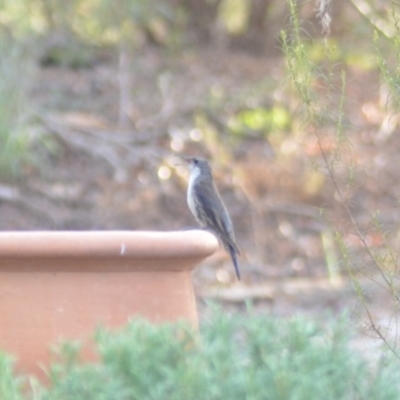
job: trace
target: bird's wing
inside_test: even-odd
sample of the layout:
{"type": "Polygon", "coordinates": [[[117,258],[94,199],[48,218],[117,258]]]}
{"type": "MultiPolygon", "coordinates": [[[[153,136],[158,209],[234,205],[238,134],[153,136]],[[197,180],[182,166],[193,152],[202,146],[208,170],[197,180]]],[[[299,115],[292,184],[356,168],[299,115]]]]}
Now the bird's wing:
{"type": "Polygon", "coordinates": [[[210,185],[202,185],[199,191],[199,186],[195,185],[193,189],[196,200],[200,204],[201,208],[207,210],[205,217],[208,221],[207,227],[214,229],[221,238],[225,238],[238,254],[240,254],[239,250],[235,244],[233,226],[228,213],[224,205],[214,184],[210,185]]]}

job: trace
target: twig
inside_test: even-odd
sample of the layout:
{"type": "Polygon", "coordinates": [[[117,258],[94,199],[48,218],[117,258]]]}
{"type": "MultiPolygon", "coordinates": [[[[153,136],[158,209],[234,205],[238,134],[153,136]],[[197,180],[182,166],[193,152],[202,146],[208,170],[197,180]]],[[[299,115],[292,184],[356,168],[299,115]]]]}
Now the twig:
{"type": "Polygon", "coordinates": [[[121,165],[136,165],[139,161],[153,157],[160,158],[165,156],[169,153],[160,149],[156,148],[155,142],[161,137],[161,134],[150,132],[139,132],[133,131],[130,135],[126,131],[112,130],[102,130],[93,128],[83,127],[76,128],[64,123],[63,119],[52,115],[38,115],[46,127],[53,132],[68,146],[86,153],[93,157],[97,157],[104,160],[114,168],[121,168],[121,165]],[[123,150],[124,157],[120,157],[123,150]],[[154,142],[154,146],[150,145],[154,142]]]}
{"type": "Polygon", "coordinates": [[[132,58],[130,49],[128,41],[121,38],[119,46],[119,61],[118,76],[119,98],[119,112],[118,125],[122,128],[128,128],[131,123],[131,118],[130,116],[133,108],[132,89],[131,66],[131,58],[132,58]]]}
{"type": "Polygon", "coordinates": [[[390,25],[388,21],[384,19],[379,17],[374,11],[369,3],[365,0],[351,0],[351,3],[355,8],[373,27],[384,35],[388,38],[392,38],[395,36],[396,32],[395,28],[390,25]]]}
{"type": "Polygon", "coordinates": [[[382,278],[386,284],[394,298],[400,303],[400,299],[393,288],[393,286],[385,274],[376,258],[373,254],[365,238],[346,201],[343,193],[337,182],[336,177],[332,168],[329,162],[326,154],[321,142],[321,139],[317,131],[315,129],[314,134],[316,135],[320,151],[328,172],[328,174],[333,184],[337,194],[349,219],[350,222],[355,231],[357,236],[361,242],[364,249],[371,260],[379,272],[382,278]]]}
{"type": "Polygon", "coordinates": [[[51,216],[46,208],[39,206],[33,202],[30,196],[21,194],[20,190],[17,188],[4,185],[0,185],[0,200],[6,202],[14,204],[19,207],[24,208],[33,213],[49,221],[54,222],[53,216],[51,216]]]}
{"type": "Polygon", "coordinates": [[[99,143],[100,142],[95,143],[89,138],[76,132],[74,132],[65,126],[48,122],[48,126],[52,132],[56,134],[66,145],[76,150],[82,151],[91,156],[100,158],[107,162],[113,169],[117,170],[121,168],[121,157],[113,151],[113,149],[108,146],[105,146],[99,143]]]}
{"type": "Polygon", "coordinates": [[[272,282],[260,285],[244,286],[236,286],[225,288],[212,288],[200,291],[200,296],[232,302],[244,302],[250,299],[257,299],[272,300],[279,294],[292,296],[301,293],[308,293],[317,290],[333,290],[344,289],[349,286],[348,282],[341,279],[336,279],[334,283],[329,279],[299,279],[287,280],[280,282],[272,282]]]}

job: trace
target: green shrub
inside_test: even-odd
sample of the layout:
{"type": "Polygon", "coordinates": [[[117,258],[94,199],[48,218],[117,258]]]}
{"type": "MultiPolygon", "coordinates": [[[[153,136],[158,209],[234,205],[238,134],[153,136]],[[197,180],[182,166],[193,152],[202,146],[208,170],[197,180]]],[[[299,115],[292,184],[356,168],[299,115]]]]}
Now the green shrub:
{"type": "MultiPolygon", "coordinates": [[[[98,364],[83,364],[78,361],[73,347],[66,347],[65,360],[52,367],[50,387],[35,387],[34,399],[47,400],[91,400],[166,399],[170,400],[257,399],[285,400],[374,399],[385,400],[400,398],[400,383],[396,363],[383,358],[381,363],[369,362],[349,345],[349,321],[344,318],[337,322],[325,323],[325,327],[301,318],[282,320],[262,315],[223,315],[220,311],[203,324],[200,335],[183,323],[155,326],[143,321],[134,321],[117,333],[102,329],[95,336],[101,360],[98,364]]],[[[0,388],[10,396],[2,395],[1,399],[18,399],[18,383],[10,378],[10,364],[0,364],[0,388]]]]}
{"type": "Polygon", "coordinates": [[[0,354],[0,399],[9,400],[22,400],[22,378],[14,378],[13,367],[13,362],[10,357],[4,354],[0,354]]]}

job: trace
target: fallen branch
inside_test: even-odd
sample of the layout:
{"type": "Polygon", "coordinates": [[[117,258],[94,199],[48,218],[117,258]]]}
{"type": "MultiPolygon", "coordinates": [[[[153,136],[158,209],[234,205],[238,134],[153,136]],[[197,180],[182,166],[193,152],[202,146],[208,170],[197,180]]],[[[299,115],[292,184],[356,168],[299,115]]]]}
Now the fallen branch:
{"type": "Polygon", "coordinates": [[[239,285],[225,288],[220,287],[212,288],[200,291],[199,295],[203,297],[222,300],[237,303],[241,303],[250,300],[273,300],[278,294],[290,296],[302,293],[309,293],[318,290],[322,290],[326,291],[331,290],[342,290],[350,286],[350,282],[338,278],[333,284],[332,280],[326,278],[322,279],[305,279],[300,278],[298,279],[287,280],[280,282],[273,282],[260,285],[244,286],[239,285]]]}
{"type": "Polygon", "coordinates": [[[32,200],[31,196],[21,193],[19,189],[14,187],[4,185],[0,185],[0,201],[7,202],[26,209],[31,212],[40,217],[52,222],[54,221],[53,217],[49,214],[48,209],[44,206],[39,206],[32,200]]]}

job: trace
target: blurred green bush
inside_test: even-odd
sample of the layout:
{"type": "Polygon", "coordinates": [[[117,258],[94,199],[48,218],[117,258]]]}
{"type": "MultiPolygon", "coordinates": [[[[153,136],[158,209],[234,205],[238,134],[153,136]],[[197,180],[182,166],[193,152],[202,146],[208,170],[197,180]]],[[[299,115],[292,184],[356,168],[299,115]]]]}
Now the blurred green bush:
{"type": "MultiPolygon", "coordinates": [[[[349,329],[350,323],[346,318],[325,323],[324,327],[303,318],[284,320],[254,314],[249,316],[231,315],[218,311],[203,324],[200,335],[182,323],[155,326],[143,321],[134,321],[117,333],[101,329],[97,332],[96,340],[101,360],[100,364],[80,364],[74,346],[66,346],[64,361],[52,366],[50,373],[51,385],[45,388],[36,385],[33,398],[42,400],[169,399],[208,399],[271,399],[275,400],[352,399],[386,400],[400,398],[400,385],[396,365],[387,359],[373,363],[351,347],[349,329]]],[[[20,378],[11,378],[10,361],[0,358],[0,399],[18,399],[22,397],[20,393],[20,378]]]]}

